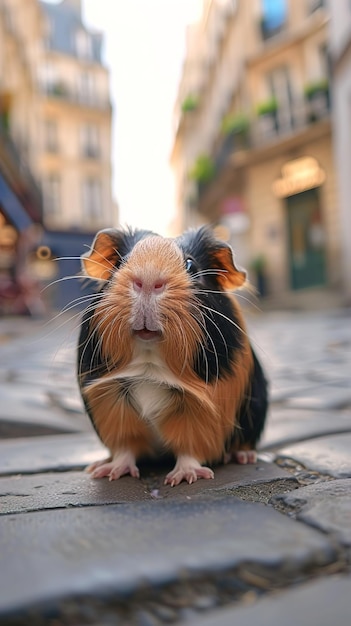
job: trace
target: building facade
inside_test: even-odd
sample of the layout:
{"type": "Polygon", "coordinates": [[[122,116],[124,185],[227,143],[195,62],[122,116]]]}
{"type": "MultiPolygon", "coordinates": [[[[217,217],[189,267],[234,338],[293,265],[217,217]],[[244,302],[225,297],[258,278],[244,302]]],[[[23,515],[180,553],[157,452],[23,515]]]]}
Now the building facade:
{"type": "MultiPolygon", "coordinates": [[[[30,109],[33,91],[31,68],[32,52],[27,30],[16,25],[6,3],[1,0],[0,5],[0,314],[39,314],[43,311],[38,282],[29,267],[29,260],[33,262],[33,253],[42,238],[43,206],[41,190],[28,164],[25,139],[28,135],[30,124],[30,109]]],[[[37,3],[33,0],[24,1],[17,0],[16,8],[23,9],[23,19],[30,30],[34,24],[40,23],[40,14],[37,3]]]]}
{"type": "MultiPolygon", "coordinates": [[[[102,35],[85,27],[82,18],[81,0],[63,0],[56,5],[34,0],[1,0],[1,9],[8,33],[12,38],[4,67],[0,73],[1,82],[14,80],[20,70],[24,76],[10,87],[2,88],[2,101],[9,130],[23,157],[30,165],[42,191],[42,218],[44,233],[41,249],[49,263],[41,263],[41,268],[49,281],[80,272],[79,257],[91,243],[97,229],[117,225],[118,216],[112,193],[111,138],[112,112],[109,87],[109,73],[102,60],[102,35]],[[11,52],[18,44],[18,60],[11,52]],[[61,257],[77,257],[69,260],[61,257]]],[[[60,308],[77,294],[77,281],[58,283],[52,298],[53,306],[60,308]]]]}
{"type": "Polygon", "coordinates": [[[323,2],[315,0],[212,0],[204,3],[203,19],[192,30],[193,57],[190,64],[185,62],[176,109],[176,125],[172,162],[178,187],[179,230],[205,220],[221,227],[221,233],[231,241],[240,263],[249,269],[251,280],[260,286],[261,291],[278,298],[308,288],[341,288],[340,253],[340,219],[332,138],[329,39],[329,14],[323,2]],[[195,104],[191,110],[184,105],[190,93],[195,104]],[[195,79],[194,65],[199,68],[195,79]]]}
{"type": "Polygon", "coordinates": [[[351,210],[350,206],[351,188],[350,166],[351,162],[351,4],[348,0],[330,1],[328,6],[330,13],[330,46],[332,74],[333,109],[332,113],[335,159],[339,192],[339,203],[341,230],[341,264],[343,284],[347,303],[351,305],[351,210]]]}

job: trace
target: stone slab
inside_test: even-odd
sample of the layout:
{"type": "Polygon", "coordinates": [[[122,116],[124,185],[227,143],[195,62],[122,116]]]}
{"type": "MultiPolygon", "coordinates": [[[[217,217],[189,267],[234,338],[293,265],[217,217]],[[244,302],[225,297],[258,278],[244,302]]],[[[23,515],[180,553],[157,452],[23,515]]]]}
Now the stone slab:
{"type": "Polygon", "coordinates": [[[351,405],[351,388],[338,388],[325,385],[313,393],[307,392],[303,392],[297,397],[287,399],[287,405],[294,408],[318,410],[332,410],[342,408],[351,405]]]}
{"type": "Polygon", "coordinates": [[[338,478],[344,478],[351,477],[351,433],[339,435],[333,435],[326,437],[321,437],[305,442],[282,448],[276,455],[280,458],[291,458],[309,469],[338,478]]]}
{"type": "Polygon", "coordinates": [[[334,576],[329,578],[309,582],[291,589],[278,592],[252,603],[252,597],[250,604],[246,606],[241,605],[215,611],[208,615],[192,621],[192,626],[231,626],[235,625],[246,626],[295,626],[299,624],[303,626],[349,626],[351,611],[351,577],[334,576]]]}
{"type": "Polygon", "coordinates": [[[79,472],[71,472],[49,473],[0,478],[0,515],[40,510],[108,504],[117,504],[121,502],[130,502],[151,499],[150,494],[142,481],[134,479],[128,475],[119,481],[95,480],[83,470],[79,472]]]}
{"type": "Polygon", "coordinates": [[[274,404],[284,402],[295,396],[299,396],[304,390],[309,392],[314,391],[320,387],[320,383],[313,382],[304,378],[298,379],[300,378],[289,377],[291,378],[278,379],[272,380],[270,387],[270,402],[274,404]]]}
{"type": "Polygon", "coordinates": [[[281,581],[288,568],[290,576],[311,566],[329,564],[337,558],[336,550],[327,537],[309,527],[259,503],[243,502],[234,498],[212,501],[180,502],[158,501],[39,512],[1,516],[0,521],[0,615],[42,603],[46,605],[77,596],[117,596],[136,591],[148,584],[159,585],[202,573],[216,572],[248,563],[257,564],[281,581]]]}
{"type": "Polygon", "coordinates": [[[232,464],[216,468],[214,480],[208,481],[200,480],[190,485],[183,483],[175,488],[163,485],[164,478],[169,467],[144,464],[139,465],[141,473],[141,480],[126,476],[117,481],[110,482],[106,479],[95,480],[89,475],[82,471],[13,476],[0,478],[0,514],[5,514],[38,510],[69,507],[77,507],[152,499],[180,499],[188,501],[194,498],[214,498],[219,496],[236,494],[237,490],[249,485],[254,495],[263,491],[267,501],[277,492],[281,493],[298,486],[296,479],[287,472],[273,464],[259,463],[257,465],[241,466],[232,464]]]}
{"type": "Polygon", "coordinates": [[[62,471],[83,468],[89,464],[104,458],[108,455],[106,448],[101,444],[97,436],[93,433],[89,434],[58,435],[17,439],[0,441],[0,475],[21,474],[31,474],[39,472],[62,471]]]}
{"type": "Polygon", "coordinates": [[[74,432],[79,432],[90,427],[89,419],[86,415],[80,414],[69,415],[61,408],[53,406],[47,394],[41,389],[25,386],[5,384],[0,384],[0,395],[1,399],[0,414],[0,433],[2,421],[6,424],[9,431],[12,423],[15,437],[17,432],[23,436],[35,434],[35,428],[39,432],[46,428],[47,431],[67,433],[74,432]]]}
{"type": "Polygon", "coordinates": [[[50,392],[49,396],[53,404],[61,409],[67,413],[81,414],[85,414],[85,407],[80,395],[79,396],[78,391],[75,393],[71,393],[67,394],[62,391],[58,392],[56,391],[54,392],[50,392]]]}
{"type": "Polygon", "coordinates": [[[266,426],[259,447],[262,450],[268,450],[277,447],[320,436],[338,433],[351,432],[351,410],[329,412],[323,411],[300,410],[285,408],[278,409],[273,407],[269,413],[266,426]]]}
{"type": "Polygon", "coordinates": [[[291,493],[277,495],[272,498],[272,503],[279,503],[291,510],[296,508],[296,518],[324,531],[330,533],[334,533],[343,544],[347,546],[351,546],[351,479],[344,479],[340,480],[330,481],[300,488],[291,493]]]}

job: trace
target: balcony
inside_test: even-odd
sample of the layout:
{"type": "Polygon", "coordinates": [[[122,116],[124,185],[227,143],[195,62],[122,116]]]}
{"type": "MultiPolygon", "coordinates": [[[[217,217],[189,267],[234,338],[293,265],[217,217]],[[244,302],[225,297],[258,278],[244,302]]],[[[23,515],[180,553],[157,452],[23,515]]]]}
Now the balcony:
{"type": "Polygon", "coordinates": [[[100,151],[99,147],[91,145],[88,145],[83,147],[82,152],[82,157],[86,159],[90,159],[97,160],[100,158],[100,151]]]}
{"type": "Polygon", "coordinates": [[[198,210],[204,214],[210,205],[217,201],[232,179],[235,171],[241,176],[240,171],[249,164],[269,158],[283,150],[291,149],[311,139],[321,136],[326,132],[330,132],[330,102],[328,90],[319,89],[302,97],[288,112],[284,108],[261,115],[250,118],[248,128],[241,132],[221,134],[216,147],[212,154],[212,161],[214,165],[214,170],[208,181],[197,183],[198,199],[198,210]]]}
{"type": "Polygon", "coordinates": [[[58,82],[46,85],[41,85],[40,88],[41,93],[48,97],[81,107],[103,110],[109,110],[111,107],[111,103],[108,96],[104,97],[99,94],[93,93],[83,92],[73,88],[68,84],[62,81],[56,81],[58,82]]]}

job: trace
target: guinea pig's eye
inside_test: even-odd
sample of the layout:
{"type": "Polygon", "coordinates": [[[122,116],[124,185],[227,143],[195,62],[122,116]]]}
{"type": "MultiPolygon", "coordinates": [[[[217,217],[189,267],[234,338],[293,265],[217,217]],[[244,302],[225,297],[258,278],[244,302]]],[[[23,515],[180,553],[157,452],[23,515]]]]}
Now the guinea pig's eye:
{"type": "Polygon", "coordinates": [[[191,274],[193,274],[196,272],[196,268],[195,263],[192,258],[187,258],[185,262],[186,271],[191,274]]]}

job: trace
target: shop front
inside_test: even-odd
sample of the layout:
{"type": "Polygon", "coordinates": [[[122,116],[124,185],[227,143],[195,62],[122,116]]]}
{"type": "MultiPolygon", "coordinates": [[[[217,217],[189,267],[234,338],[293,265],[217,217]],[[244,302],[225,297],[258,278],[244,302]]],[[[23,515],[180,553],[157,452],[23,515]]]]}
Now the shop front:
{"type": "Polygon", "coordinates": [[[314,157],[302,157],[288,162],[282,167],[282,176],[273,183],[273,193],[282,200],[286,226],[287,240],[287,259],[289,287],[293,290],[325,286],[327,281],[326,227],[324,221],[322,206],[322,188],[325,178],[325,173],[314,157]]]}

